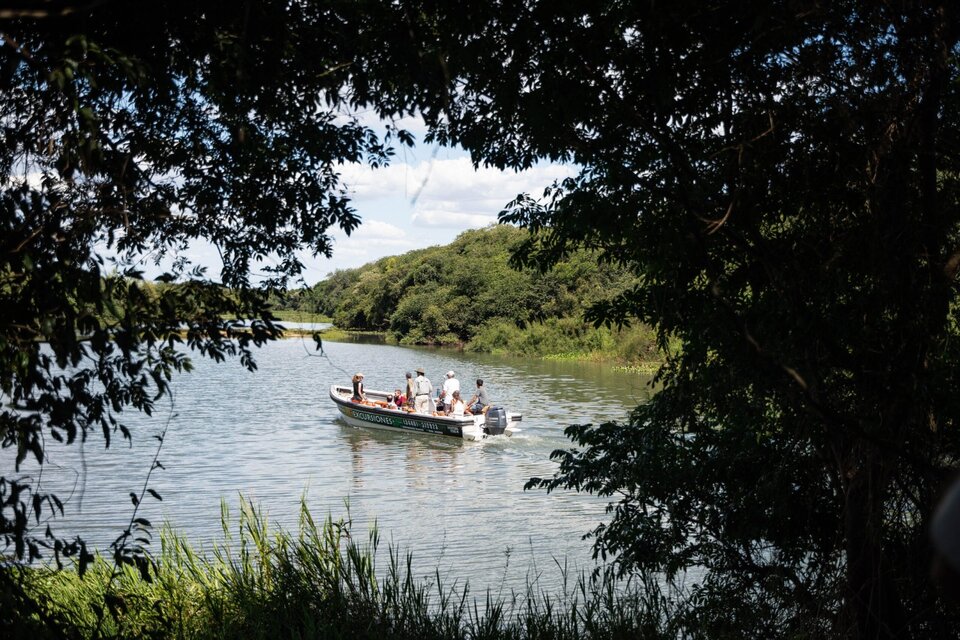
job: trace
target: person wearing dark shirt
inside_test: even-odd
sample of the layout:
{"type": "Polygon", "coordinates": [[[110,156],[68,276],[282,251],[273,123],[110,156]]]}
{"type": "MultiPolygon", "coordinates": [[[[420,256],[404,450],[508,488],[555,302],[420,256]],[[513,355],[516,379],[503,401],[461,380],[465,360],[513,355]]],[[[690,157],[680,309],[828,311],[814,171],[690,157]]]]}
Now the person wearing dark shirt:
{"type": "Polygon", "coordinates": [[[477,388],[474,395],[467,404],[472,413],[482,413],[491,405],[482,379],[477,379],[476,382],[477,388]]]}
{"type": "Polygon", "coordinates": [[[406,403],[411,410],[414,406],[415,390],[415,381],[411,372],[406,372],[406,389],[405,393],[406,403]]]}
{"type": "Polygon", "coordinates": [[[353,391],[353,395],[351,399],[356,402],[364,402],[366,399],[363,390],[363,374],[358,372],[352,377],[353,391]]]}

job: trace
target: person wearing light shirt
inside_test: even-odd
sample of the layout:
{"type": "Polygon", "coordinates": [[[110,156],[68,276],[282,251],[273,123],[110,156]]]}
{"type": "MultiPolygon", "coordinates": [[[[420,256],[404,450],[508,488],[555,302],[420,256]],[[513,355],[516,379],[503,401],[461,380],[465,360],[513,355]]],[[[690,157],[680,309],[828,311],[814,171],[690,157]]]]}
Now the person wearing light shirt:
{"type": "Polygon", "coordinates": [[[441,400],[446,408],[452,401],[453,391],[460,391],[460,382],[455,378],[455,374],[453,370],[446,372],[446,378],[443,383],[442,387],[441,400]]]}
{"type": "Polygon", "coordinates": [[[447,410],[447,415],[451,415],[455,417],[463,417],[465,414],[466,405],[461,398],[459,390],[457,390],[452,393],[448,411],[447,410]]]}
{"type": "Polygon", "coordinates": [[[433,390],[432,384],[426,377],[422,368],[416,369],[417,376],[414,382],[414,399],[415,409],[417,413],[425,414],[430,413],[430,396],[433,390]]]}

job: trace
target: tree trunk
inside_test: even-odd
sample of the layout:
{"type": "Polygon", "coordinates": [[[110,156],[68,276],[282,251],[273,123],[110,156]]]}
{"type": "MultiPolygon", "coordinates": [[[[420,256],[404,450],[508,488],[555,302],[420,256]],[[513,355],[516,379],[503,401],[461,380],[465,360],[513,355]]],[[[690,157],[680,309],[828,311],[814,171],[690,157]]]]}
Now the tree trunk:
{"type": "Polygon", "coordinates": [[[886,639],[899,637],[904,627],[903,609],[884,558],[883,541],[883,510],[890,475],[880,453],[873,444],[861,442],[854,444],[844,475],[846,481],[844,523],[846,543],[848,599],[853,626],[851,636],[863,640],[886,639]]]}

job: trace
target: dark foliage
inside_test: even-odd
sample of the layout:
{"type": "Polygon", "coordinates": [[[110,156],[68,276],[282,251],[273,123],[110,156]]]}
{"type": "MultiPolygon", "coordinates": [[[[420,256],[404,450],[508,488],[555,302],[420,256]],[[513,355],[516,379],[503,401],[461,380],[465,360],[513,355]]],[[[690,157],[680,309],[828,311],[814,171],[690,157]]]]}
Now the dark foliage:
{"type": "MultiPolygon", "coordinates": [[[[132,437],[118,413],[129,408],[151,413],[174,373],[189,369],[186,348],[217,360],[233,355],[253,369],[252,348],[280,335],[269,314],[268,293],[284,288],[301,270],[298,250],[330,255],[329,227],[351,230],[360,222],[339,186],[336,166],[343,162],[385,163],[391,151],[372,131],[341,112],[347,63],[353,58],[356,27],[323,3],[251,2],[148,3],[134,7],[115,3],[39,3],[0,11],[0,390],[0,438],[3,448],[15,451],[15,468],[4,468],[0,480],[0,536],[16,558],[79,556],[82,569],[88,558],[81,540],[66,541],[47,531],[32,534],[30,526],[65,508],[57,497],[39,490],[29,470],[43,465],[45,437],[69,443],[100,433],[108,446],[115,436],[132,437]],[[210,275],[190,263],[187,249],[200,240],[214,245],[222,258],[222,271],[210,275]],[[145,286],[140,266],[149,260],[168,270],[161,280],[178,286],[145,286]]],[[[142,557],[135,549],[124,557],[135,563],[142,557]]]]}
{"type": "MultiPolygon", "coordinates": [[[[387,158],[387,149],[361,126],[336,120],[326,104],[368,105],[385,117],[421,112],[430,128],[429,141],[461,143],[478,163],[522,169],[544,159],[575,162],[581,172],[536,199],[521,195],[502,216],[534,233],[515,253],[518,265],[547,268],[584,247],[637,276],[640,284],[592,308],[597,323],[640,319],[684,344],[661,374],[662,391],[627,424],[573,427],[579,449],[561,453],[558,476],[534,482],[549,489],[570,487],[611,496],[611,519],[594,531],[599,553],[615,554],[623,572],[703,570],[683,627],[689,635],[936,637],[955,636],[960,620],[939,601],[925,574],[930,552],[923,532],[943,478],[957,466],[957,394],[958,144],[960,23],[953,3],[840,1],[506,2],[287,3],[279,2],[149,4],[133,15],[96,8],[73,21],[10,21],[2,38],[2,248],[0,323],[4,444],[42,460],[41,428],[65,438],[118,429],[114,412],[127,405],[148,410],[170,373],[186,366],[173,352],[173,328],[186,321],[191,345],[216,357],[272,337],[269,321],[243,336],[220,315],[267,317],[261,293],[249,286],[249,268],[267,255],[277,255],[274,285],[297,272],[296,247],[327,251],[326,228],[357,223],[336,186],[336,161],[387,158]],[[215,242],[225,257],[221,284],[203,281],[148,300],[130,272],[112,276],[93,249],[168,255],[198,236],[215,242]]],[[[26,483],[3,478],[3,534],[18,540],[35,503],[26,483]]],[[[182,278],[187,266],[173,262],[171,277],[182,278]]],[[[425,267],[422,285],[437,279],[425,267]]]]}
{"type": "Polygon", "coordinates": [[[550,189],[544,202],[521,196],[501,216],[535,233],[515,254],[518,264],[549,267],[578,247],[598,248],[606,261],[632,268],[641,280],[639,286],[591,310],[598,323],[636,317],[683,341],[682,350],[661,373],[662,391],[627,424],[572,427],[578,450],[558,453],[558,475],[532,483],[550,489],[568,487],[611,496],[611,520],[594,530],[598,553],[616,556],[623,571],[676,571],[696,567],[705,572],[690,628],[713,634],[885,637],[953,635],[957,620],[940,604],[927,576],[930,550],[923,531],[943,479],[957,465],[957,279],[958,255],[958,14],[949,2],[678,2],[666,3],[460,3],[455,12],[439,8],[431,46],[442,49],[455,88],[445,96],[446,118],[435,122],[436,139],[457,141],[472,151],[477,162],[523,168],[545,157],[576,162],[582,172],[550,189]]]}

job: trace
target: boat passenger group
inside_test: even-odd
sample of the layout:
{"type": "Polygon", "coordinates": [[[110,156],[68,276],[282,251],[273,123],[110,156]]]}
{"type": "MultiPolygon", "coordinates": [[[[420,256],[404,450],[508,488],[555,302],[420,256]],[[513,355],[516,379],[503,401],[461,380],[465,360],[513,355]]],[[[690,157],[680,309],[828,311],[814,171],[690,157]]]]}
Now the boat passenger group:
{"type": "Polygon", "coordinates": [[[434,389],[430,381],[425,375],[423,368],[417,368],[415,379],[411,372],[406,372],[406,390],[396,389],[393,394],[388,395],[385,402],[367,399],[363,386],[364,374],[358,373],[352,377],[353,391],[352,402],[391,409],[430,415],[463,416],[484,413],[490,408],[490,402],[482,379],[476,379],[476,390],[469,401],[464,402],[461,396],[460,383],[453,371],[448,371],[442,386],[437,392],[437,399],[433,398],[434,389]]]}

